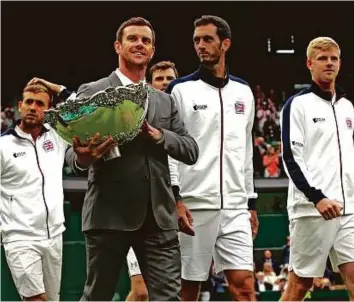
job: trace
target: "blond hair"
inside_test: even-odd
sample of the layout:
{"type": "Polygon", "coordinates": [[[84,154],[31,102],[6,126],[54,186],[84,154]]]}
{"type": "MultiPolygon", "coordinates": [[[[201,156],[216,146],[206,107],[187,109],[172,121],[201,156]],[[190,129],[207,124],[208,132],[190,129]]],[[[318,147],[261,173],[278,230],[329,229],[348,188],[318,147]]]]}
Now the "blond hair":
{"type": "Polygon", "coordinates": [[[24,93],[28,92],[37,93],[42,93],[40,92],[46,93],[49,95],[50,99],[50,103],[52,103],[53,99],[53,92],[44,85],[40,84],[31,84],[33,85],[28,85],[23,89],[22,96],[24,99],[24,93]]]}
{"type": "Polygon", "coordinates": [[[49,94],[51,96],[50,90],[45,86],[41,84],[35,84],[31,85],[27,85],[23,90],[23,93],[28,92],[38,93],[43,92],[49,94]]]}
{"type": "Polygon", "coordinates": [[[327,50],[331,48],[336,48],[338,51],[340,57],[340,48],[336,41],[333,39],[329,37],[318,37],[310,41],[309,46],[308,44],[306,55],[307,53],[307,58],[311,58],[314,56],[314,52],[317,50],[327,50]]]}

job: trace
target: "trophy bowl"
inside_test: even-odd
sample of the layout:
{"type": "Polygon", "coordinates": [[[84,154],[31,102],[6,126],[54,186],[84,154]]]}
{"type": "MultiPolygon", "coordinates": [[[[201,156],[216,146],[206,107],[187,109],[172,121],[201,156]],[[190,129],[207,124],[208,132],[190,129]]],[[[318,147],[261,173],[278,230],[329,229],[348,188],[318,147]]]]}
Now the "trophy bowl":
{"type": "MultiPolygon", "coordinates": [[[[105,140],[108,136],[112,136],[117,143],[121,145],[134,139],[138,134],[146,116],[148,107],[149,91],[148,85],[143,81],[138,84],[132,84],[127,86],[111,87],[105,89],[94,94],[88,99],[69,99],[53,108],[50,109],[45,112],[45,122],[49,123],[56,131],[60,137],[72,145],[73,137],[77,136],[82,143],[88,143],[91,138],[99,132],[101,141],[105,140]]],[[[106,160],[120,156],[118,147],[110,152],[105,158],[106,160]]]]}

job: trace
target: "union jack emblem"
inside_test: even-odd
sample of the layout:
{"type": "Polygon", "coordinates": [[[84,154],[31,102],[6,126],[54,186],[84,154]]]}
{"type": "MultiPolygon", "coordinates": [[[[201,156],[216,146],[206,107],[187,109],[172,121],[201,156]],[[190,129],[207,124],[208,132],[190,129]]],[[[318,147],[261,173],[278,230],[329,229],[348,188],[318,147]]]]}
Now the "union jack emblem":
{"type": "Polygon", "coordinates": [[[46,140],[43,144],[43,148],[46,152],[53,151],[54,149],[54,145],[52,141],[48,140],[46,140]]]}
{"type": "Polygon", "coordinates": [[[352,127],[352,120],[349,118],[347,118],[346,121],[347,127],[350,129],[352,129],[353,125],[352,127]]]}
{"type": "Polygon", "coordinates": [[[235,108],[236,114],[244,114],[245,110],[245,106],[244,102],[238,101],[235,104],[235,108]]]}

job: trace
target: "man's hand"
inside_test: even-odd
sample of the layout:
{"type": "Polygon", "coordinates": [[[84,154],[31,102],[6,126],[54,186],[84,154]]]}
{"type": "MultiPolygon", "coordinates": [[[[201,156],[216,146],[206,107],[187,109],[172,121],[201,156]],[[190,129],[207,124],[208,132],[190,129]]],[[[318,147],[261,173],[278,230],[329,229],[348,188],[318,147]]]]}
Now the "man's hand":
{"type": "Polygon", "coordinates": [[[41,84],[47,87],[48,89],[57,94],[60,92],[61,86],[57,84],[52,83],[40,78],[34,77],[34,78],[30,80],[27,84],[27,85],[40,84],[41,84]]]}
{"type": "Polygon", "coordinates": [[[258,233],[259,226],[259,222],[256,210],[249,210],[250,216],[251,214],[250,221],[251,224],[252,236],[253,239],[254,241],[258,233]]]}
{"type": "Polygon", "coordinates": [[[193,229],[193,220],[192,215],[190,211],[185,204],[181,201],[177,201],[176,205],[177,209],[178,221],[180,231],[188,235],[195,236],[195,233],[193,229]]]}
{"type": "Polygon", "coordinates": [[[153,141],[157,142],[161,140],[163,136],[163,133],[159,130],[153,127],[145,120],[142,127],[142,132],[147,134],[153,141]]]}
{"type": "Polygon", "coordinates": [[[325,220],[330,220],[338,217],[341,216],[341,211],[343,208],[342,204],[335,200],[331,200],[327,198],[323,198],[316,204],[316,208],[321,215],[322,215],[325,220]]]}
{"type": "Polygon", "coordinates": [[[100,143],[99,142],[100,135],[97,133],[90,141],[88,145],[82,144],[76,135],[73,139],[73,149],[77,156],[76,161],[78,165],[82,168],[88,168],[92,164],[98,160],[104,155],[112,149],[116,144],[112,137],[110,136],[104,141],[100,143]]]}

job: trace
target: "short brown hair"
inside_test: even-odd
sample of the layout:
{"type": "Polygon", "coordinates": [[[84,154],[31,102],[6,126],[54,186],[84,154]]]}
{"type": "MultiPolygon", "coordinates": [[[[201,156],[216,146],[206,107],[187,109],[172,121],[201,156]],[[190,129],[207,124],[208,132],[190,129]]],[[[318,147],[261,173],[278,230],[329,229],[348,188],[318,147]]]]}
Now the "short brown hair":
{"type": "Polygon", "coordinates": [[[327,50],[331,48],[336,48],[338,51],[340,57],[340,48],[336,41],[329,37],[319,37],[310,41],[309,46],[308,44],[306,55],[307,53],[307,58],[312,58],[315,50],[327,50]]]}
{"type": "Polygon", "coordinates": [[[226,39],[230,39],[230,41],[232,36],[231,31],[231,29],[229,25],[225,20],[220,17],[211,15],[203,15],[202,17],[194,21],[194,28],[196,28],[200,26],[204,26],[209,24],[213,24],[217,29],[217,34],[220,40],[223,41],[226,39]]]}
{"type": "Polygon", "coordinates": [[[170,61],[162,61],[155,64],[151,67],[149,71],[150,75],[151,80],[152,79],[153,73],[157,70],[166,70],[170,68],[172,68],[175,74],[176,78],[178,78],[178,73],[174,63],[170,61]]]}
{"type": "Polygon", "coordinates": [[[154,46],[155,40],[155,33],[153,28],[150,22],[147,20],[141,17],[133,17],[126,21],[121,24],[116,33],[116,39],[117,41],[122,42],[123,32],[124,29],[129,26],[147,26],[151,29],[152,33],[152,43],[154,46]]]}

